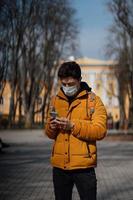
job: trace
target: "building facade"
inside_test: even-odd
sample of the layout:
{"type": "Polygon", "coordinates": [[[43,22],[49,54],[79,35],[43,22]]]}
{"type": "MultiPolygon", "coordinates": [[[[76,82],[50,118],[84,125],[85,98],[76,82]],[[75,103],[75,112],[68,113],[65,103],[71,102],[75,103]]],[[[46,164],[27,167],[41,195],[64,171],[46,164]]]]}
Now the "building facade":
{"type": "Polygon", "coordinates": [[[79,58],[75,61],[81,66],[82,76],[82,81],[86,81],[90,87],[91,87],[93,92],[100,96],[107,110],[108,115],[112,115],[114,121],[118,120],[119,118],[119,104],[117,96],[118,96],[118,86],[117,81],[114,75],[113,76],[113,71],[116,64],[114,61],[105,61],[93,59],[85,58],[79,58]]]}

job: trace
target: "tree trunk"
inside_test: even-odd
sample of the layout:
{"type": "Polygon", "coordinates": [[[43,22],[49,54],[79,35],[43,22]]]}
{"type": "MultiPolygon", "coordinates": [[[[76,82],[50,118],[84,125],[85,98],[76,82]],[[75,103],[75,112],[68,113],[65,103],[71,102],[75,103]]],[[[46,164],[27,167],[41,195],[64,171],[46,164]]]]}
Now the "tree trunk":
{"type": "Polygon", "coordinates": [[[125,120],[126,118],[125,111],[122,105],[120,105],[120,123],[119,127],[120,129],[124,129],[125,125],[125,120]]]}
{"type": "Polygon", "coordinates": [[[15,90],[14,86],[12,89],[11,87],[11,95],[10,102],[9,115],[9,119],[8,117],[9,123],[9,127],[11,127],[13,122],[14,114],[14,108],[15,110],[14,105],[15,101],[14,100],[15,90]]]}
{"type": "Polygon", "coordinates": [[[23,120],[22,119],[22,97],[20,95],[19,102],[19,122],[20,126],[23,120]]]}
{"type": "Polygon", "coordinates": [[[32,115],[32,111],[31,113],[30,111],[26,113],[25,116],[25,128],[31,128],[32,126],[32,122],[33,118],[32,115]]]}
{"type": "Polygon", "coordinates": [[[129,128],[133,128],[133,99],[131,99],[129,107],[129,117],[128,124],[129,128]]]}

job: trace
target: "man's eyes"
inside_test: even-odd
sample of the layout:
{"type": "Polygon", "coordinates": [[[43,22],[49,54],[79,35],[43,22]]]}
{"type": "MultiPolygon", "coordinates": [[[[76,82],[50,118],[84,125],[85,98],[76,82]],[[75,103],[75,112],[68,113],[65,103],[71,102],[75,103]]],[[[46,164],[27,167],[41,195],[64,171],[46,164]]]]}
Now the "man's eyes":
{"type": "Polygon", "coordinates": [[[72,83],[66,83],[68,84],[62,83],[63,86],[74,86],[76,84],[72,83]]]}

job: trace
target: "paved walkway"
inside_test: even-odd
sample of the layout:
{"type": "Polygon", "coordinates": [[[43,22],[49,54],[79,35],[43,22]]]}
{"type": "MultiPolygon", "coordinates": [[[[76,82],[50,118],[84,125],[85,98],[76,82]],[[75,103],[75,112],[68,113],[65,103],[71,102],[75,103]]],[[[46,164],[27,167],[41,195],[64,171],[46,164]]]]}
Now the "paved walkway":
{"type": "MultiPolygon", "coordinates": [[[[52,141],[47,138],[43,136],[43,132],[41,130],[33,131],[1,131],[0,136],[4,142],[10,143],[10,147],[4,150],[4,152],[0,154],[0,200],[54,200],[53,187],[52,182],[51,167],[49,162],[50,152],[52,141]]],[[[133,142],[117,142],[102,141],[98,143],[98,166],[96,170],[98,182],[98,200],[133,200],[133,142]]],[[[79,200],[79,197],[75,187],[73,193],[73,200],[79,200]]]]}

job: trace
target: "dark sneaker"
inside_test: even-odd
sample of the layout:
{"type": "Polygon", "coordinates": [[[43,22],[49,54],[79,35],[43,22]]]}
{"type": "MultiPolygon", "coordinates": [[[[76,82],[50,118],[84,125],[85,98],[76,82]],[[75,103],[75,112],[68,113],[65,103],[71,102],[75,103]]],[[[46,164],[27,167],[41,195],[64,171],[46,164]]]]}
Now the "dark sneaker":
{"type": "Polygon", "coordinates": [[[6,143],[2,142],[2,148],[6,148],[10,147],[10,145],[6,143]]]}

